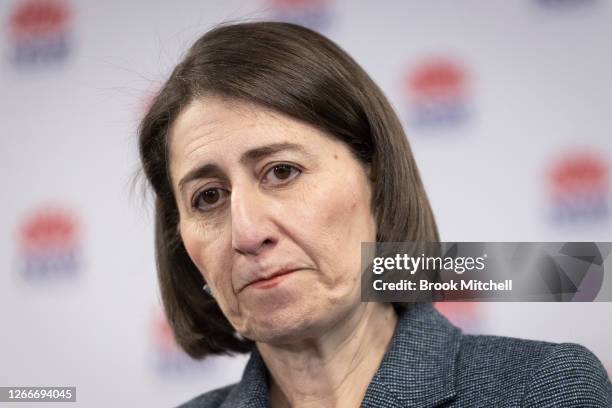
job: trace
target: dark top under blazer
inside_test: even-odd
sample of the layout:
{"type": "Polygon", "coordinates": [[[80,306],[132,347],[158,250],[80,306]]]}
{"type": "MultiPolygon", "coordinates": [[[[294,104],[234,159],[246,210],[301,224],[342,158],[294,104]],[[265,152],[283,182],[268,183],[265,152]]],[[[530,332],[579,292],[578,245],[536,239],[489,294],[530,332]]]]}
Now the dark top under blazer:
{"type": "MultiPolygon", "coordinates": [[[[360,407],[582,407],[612,407],[612,386],[601,363],[588,349],[576,344],[559,344],[502,337],[466,335],[450,323],[430,304],[417,304],[407,310],[402,311],[389,348],[368,387],[360,407]]],[[[180,408],[197,408],[220,407],[225,408],[268,407],[267,370],[260,354],[254,347],[240,382],[201,395],[181,405],[180,408]]]]}

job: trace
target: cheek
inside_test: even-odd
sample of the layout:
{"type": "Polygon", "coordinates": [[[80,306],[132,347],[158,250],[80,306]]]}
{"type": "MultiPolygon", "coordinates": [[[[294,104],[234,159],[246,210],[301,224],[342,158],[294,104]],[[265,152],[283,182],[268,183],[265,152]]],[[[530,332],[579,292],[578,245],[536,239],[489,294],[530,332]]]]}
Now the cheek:
{"type": "Polygon", "coordinates": [[[239,314],[239,307],[232,282],[232,276],[231,231],[224,227],[220,228],[212,228],[208,225],[204,227],[187,223],[181,229],[184,245],[192,261],[198,269],[205,280],[212,288],[216,299],[225,316],[229,317],[239,314]]]}
{"type": "Polygon", "coordinates": [[[299,229],[295,233],[297,237],[302,237],[304,243],[321,267],[327,269],[329,273],[342,275],[348,272],[358,271],[361,260],[361,241],[375,241],[375,222],[370,210],[370,192],[357,175],[340,180],[333,180],[319,184],[316,188],[312,188],[307,198],[301,203],[302,213],[286,218],[294,220],[301,220],[299,229]]]}
{"type": "Polygon", "coordinates": [[[320,223],[333,239],[340,244],[353,245],[357,242],[372,240],[371,233],[373,225],[373,218],[369,210],[369,198],[364,188],[359,184],[358,180],[351,179],[330,189],[323,194],[320,200],[322,209],[320,212],[321,219],[320,223]]]}
{"type": "Polygon", "coordinates": [[[181,222],[181,235],[185,248],[191,259],[202,275],[208,284],[219,290],[226,284],[223,281],[223,275],[220,271],[226,270],[227,266],[222,263],[229,257],[224,256],[218,256],[223,252],[224,235],[219,233],[216,229],[214,234],[209,228],[206,228],[196,222],[186,222],[181,222]]]}
{"type": "Polygon", "coordinates": [[[202,235],[198,230],[200,229],[189,223],[181,223],[181,237],[186,250],[192,261],[203,276],[205,280],[209,281],[208,268],[204,268],[204,262],[206,250],[208,246],[206,239],[203,239],[202,235]]]}
{"type": "Polygon", "coordinates": [[[228,232],[224,229],[219,229],[206,228],[207,233],[199,226],[190,226],[182,227],[181,233],[185,247],[192,261],[206,281],[212,288],[217,302],[225,316],[232,321],[232,317],[240,314],[238,301],[234,293],[231,276],[232,266],[231,261],[232,257],[228,250],[231,246],[231,238],[228,238],[228,232]]]}
{"type": "Polygon", "coordinates": [[[360,275],[361,265],[361,243],[375,241],[375,225],[374,220],[369,210],[369,203],[368,198],[360,194],[358,189],[346,190],[343,198],[338,199],[336,207],[330,212],[328,221],[334,232],[334,242],[328,243],[333,249],[333,260],[336,266],[334,270],[339,271],[338,280],[347,280],[349,285],[353,285],[360,275]]]}

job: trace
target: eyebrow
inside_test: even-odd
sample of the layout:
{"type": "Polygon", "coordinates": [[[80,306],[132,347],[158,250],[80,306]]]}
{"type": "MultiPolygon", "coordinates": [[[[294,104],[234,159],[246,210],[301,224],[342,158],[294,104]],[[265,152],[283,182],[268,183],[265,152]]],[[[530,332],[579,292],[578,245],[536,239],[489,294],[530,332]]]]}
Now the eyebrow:
{"type": "MultiPolygon", "coordinates": [[[[262,159],[263,158],[282,151],[295,151],[311,158],[311,154],[302,146],[298,144],[286,142],[281,143],[275,143],[251,149],[243,153],[239,161],[242,165],[252,163],[262,159]]],[[[194,180],[213,176],[221,177],[224,173],[217,164],[209,163],[195,168],[190,171],[178,182],[179,190],[182,190],[186,184],[194,180]]]]}

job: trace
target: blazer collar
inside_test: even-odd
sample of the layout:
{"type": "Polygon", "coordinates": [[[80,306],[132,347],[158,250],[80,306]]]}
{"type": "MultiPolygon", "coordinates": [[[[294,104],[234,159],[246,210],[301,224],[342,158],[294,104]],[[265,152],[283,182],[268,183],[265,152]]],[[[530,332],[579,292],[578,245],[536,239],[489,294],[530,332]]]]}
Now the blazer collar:
{"type": "MultiPolygon", "coordinates": [[[[413,407],[434,407],[455,397],[456,393],[454,386],[455,379],[456,359],[459,350],[461,334],[459,329],[452,325],[429,303],[415,303],[406,310],[398,311],[399,319],[390,346],[385,355],[365,394],[361,407],[378,407],[382,406],[398,408],[413,407]]],[[[242,379],[232,390],[221,407],[262,408],[269,406],[268,399],[267,371],[264,361],[255,346],[244,371],[242,379]]]]}
{"type": "Polygon", "coordinates": [[[366,407],[384,406],[401,407],[434,407],[455,397],[456,393],[454,385],[457,355],[459,351],[461,331],[451,324],[429,303],[415,303],[408,310],[402,311],[390,346],[369,386],[361,406],[366,407]]]}

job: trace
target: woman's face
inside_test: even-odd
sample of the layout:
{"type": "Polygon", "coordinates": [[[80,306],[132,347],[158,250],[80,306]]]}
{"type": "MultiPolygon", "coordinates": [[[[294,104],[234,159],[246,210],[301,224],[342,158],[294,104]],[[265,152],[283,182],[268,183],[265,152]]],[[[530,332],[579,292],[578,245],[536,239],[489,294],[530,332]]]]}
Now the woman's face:
{"type": "Polygon", "coordinates": [[[173,124],[170,134],[170,171],[180,216],[180,233],[188,254],[210,287],[224,314],[239,333],[252,340],[273,343],[306,338],[325,332],[360,306],[360,256],[361,241],[375,241],[376,227],[371,208],[372,187],[365,168],[351,153],[347,146],[313,127],[277,113],[249,104],[212,97],[194,101],[185,108],[173,124]]]}

